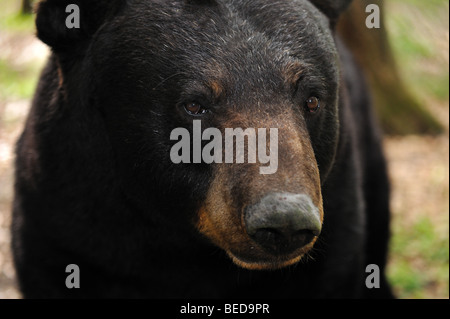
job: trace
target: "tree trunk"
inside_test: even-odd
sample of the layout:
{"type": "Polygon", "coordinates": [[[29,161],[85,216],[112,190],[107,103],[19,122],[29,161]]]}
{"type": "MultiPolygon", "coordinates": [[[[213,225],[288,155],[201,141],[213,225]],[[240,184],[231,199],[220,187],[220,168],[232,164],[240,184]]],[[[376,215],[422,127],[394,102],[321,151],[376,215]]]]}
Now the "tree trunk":
{"type": "Polygon", "coordinates": [[[31,14],[33,10],[33,0],[22,0],[22,4],[21,11],[22,14],[31,14]]]}
{"type": "Polygon", "coordinates": [[[382,126],[385,133],[393,135],[418,134],[438,134],[443,132],[443,126],[434,118],[430,112],[415,99],[406,87],[398,71],[395,59],[392,53],[383,18],[383,0],[356,0],[340,20],[338,26],[338,33],[353,53],[357,61],[364,70],[372,89],[374,104],[382,126]],[[381,11],[381,24],[379,29],[370,29],[366,27],[366,19],[369,14],[365,12],[367,5],[377,3],[381,11]]]}

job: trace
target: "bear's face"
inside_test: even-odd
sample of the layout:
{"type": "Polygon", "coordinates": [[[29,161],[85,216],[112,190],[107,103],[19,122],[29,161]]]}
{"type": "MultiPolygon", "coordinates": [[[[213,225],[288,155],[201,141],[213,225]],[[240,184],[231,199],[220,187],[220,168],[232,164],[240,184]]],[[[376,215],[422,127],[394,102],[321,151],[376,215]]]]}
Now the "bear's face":
{"type": "MultiPolygon", "coordinates": [[[[118,174],[128,198],[150,214],[160,214],[161,209],[173,223],[196,231],[227,252],[236,264],[249,269],[273,269],[293,264],[311,249],[320,232],[324,214],[322,206],[321,183],[326,178],[335,156],[338,134],[337,106],[339,81],[338,58],[328,18],[308,1],[180,1],[129,1],[92,35],[82,57],[73,65],[62,70],[67,73],[78,67],[87,72],[91,87],[87,98],[103,117],[117,165],[118,174]],[[178,128],[185,128],[191,136],[190,151],[194,152],[195,136],[194,121],[201,124],[201,129],[216,128],[225,136],[227,129],[266,129],[267,137],[263,146],[257,152],[277,153],[276,169],[269,174],[261,174],[261,162],[252,163],[246,155],[244,163],[229,163],[224,160],[213,163],[174,163],[170,155],[176,141],[171,139],[171,133],[178,128]]],[[[61,61],[69,54],[60,51],[61,61]]]]}

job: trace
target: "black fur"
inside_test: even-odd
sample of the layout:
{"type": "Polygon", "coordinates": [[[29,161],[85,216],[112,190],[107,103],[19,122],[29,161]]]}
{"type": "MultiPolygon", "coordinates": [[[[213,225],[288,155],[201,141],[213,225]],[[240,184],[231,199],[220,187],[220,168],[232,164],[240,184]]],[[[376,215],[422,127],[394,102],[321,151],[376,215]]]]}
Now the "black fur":
{"type": "Polygon", "coordinates": [[[13,225],[13,252],[21,289],[25,297],[182,297],[275,297],[279,298],[366,297],[391,297],[390,288],[384,277],[389,231],[389,189],[379,135],[370,108],[370,100],[362,76],[350,55],[333,35],[333,23],[350,1],[194,0],[162,1],[158,0],[72,1],[46,0],[38,5],[36,25],[38,37],[52,48],[53,53],[42,75],[24,131],[17,145],[16,180],[13,225]],[[320,172],[324,205],[324,229],[309,257],[289,269],[270,271],[251,271],[237,268],[224,253],[199,234],[193,223],[214,177],[209,165],[174,165],[169,158],[171,129],[193,124],[179,105],[189,100],[200,100],[215,112],[202,120],[206,127],[215,127],[227,120],[228,109],[239,112],[262,105],[278,105],[270,114],[281,114],[283,107],[295,110],[300,125],[306,124],[320,172]],[[299,62],[305,68],[296,90],[286,87],[280,76],[280,65],[299,62]],[[64,28],[65,6],[69,3],[79,4],[81,11],[81,30],[64,28]],[[382,270],[382,287],[368,290],[364,284],[367,264],[378,264],[382,270]],[[65,267],[72,262],[80,266],[81,289],[67,289],[65,267]],[[310,94],[321,95],[323,107],[317,116],[307,115],[301,104],[310,94]],[[224,93],[216,98],[204,89],[204,82],[217,79],[223,82],[224,93]]]}

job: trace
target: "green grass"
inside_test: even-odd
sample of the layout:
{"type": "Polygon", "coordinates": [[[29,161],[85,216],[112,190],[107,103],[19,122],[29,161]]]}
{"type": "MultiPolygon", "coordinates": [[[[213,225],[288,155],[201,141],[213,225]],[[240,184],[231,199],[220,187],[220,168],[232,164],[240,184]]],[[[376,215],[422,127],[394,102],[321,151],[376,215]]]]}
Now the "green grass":
{"type": "Polygon", "coordinates": [[[14,66],[4,60],[0,60],[0,99],[4,100],[9,99],[7,100],[23,99],[31,97],[36,86],[37,79],[37,75],[41,66],[33,63],[25,65],[21,65],[20,67],[14,66]]]}
{"type": "MultiPolygon", "coordinates": [[[[42,67],[41,62],[37,63],[32,61],[20,65],[14,64],[2,55],[0,55],[0,100],[13,100],[31,98],[36,85],[39,72],[42,67]]],[[[20,1],[16,0],[2,0],[0,15],[0,33],[5,33],[7,41],[12,41],[19,40],[24,37],[32,35],[35,31],[34,19],[34,15],[24,15],[20,14],[20,1]]]]}
{"type": "Polygon", "coordinates": [[[449,285],[449,269],[448,265],[449,261],[449,244],[448,237],[436,231],[436,226],[434,221],[427,217],[423,217],[414,223],[412,227],[406,227],[400,222],[394,225],[394,235],[391,240],[390,252],[392,259],[389,269],[388,276],[397,293],[399,298],[428,298],[427,289],[431,288],[440,292],[443,296],[448,295],[449,285]]]}
{"type": "Polygon", "coordinates": [[[34,26],[35,26],[34,21],[34,15],[23,15],[19,13],[15,13],[7,16],[2,16],[0,20],[0,29],[8,30],[10,32],[24,32],[28,33],[33,32],[34,26]]]}
{"type": "MultiPolygon", "coordinates": [[[[385,18],[394,54],[397,58],[397,62],[406,84],[413,93],[433,112],[433,105],[438,102],[448,109],[449,93],[448,31],[449,25],[449,0],[391,0],[386,2],[385,18]]],[[[427,217],[425,211],[422,217],[412,223],[394,219],[390,254],[391,258],[388,275],[400,298],[421,298],[440,297],[448,298],[449,292],[449,248],[448,219],[449,210],[447,206],[445,218],[427,217]],[[448,226],[442,229],[443,222],[448,226]]],[[[443,190],[442,198],[446,198],[448,203],[448,185],[443,190]]],[[[434,168],[430,167],[430,173],[434,168]]]]}
{"type": "Polygon", "coordinates": [[[420,100],[426,102],[432,97],[442,102],[448,102],[449,97],[448,46],[449,11],[449,2],[444,0],[434,0],[430,1],[414,0],[409,1],[401,0],[392,0],[386,3],[386,22],[395,56],[402,58],[397,59],[400,69],[407,84],[420,100]],[[444,33],[447,32],[447,39],[444,33]]]}

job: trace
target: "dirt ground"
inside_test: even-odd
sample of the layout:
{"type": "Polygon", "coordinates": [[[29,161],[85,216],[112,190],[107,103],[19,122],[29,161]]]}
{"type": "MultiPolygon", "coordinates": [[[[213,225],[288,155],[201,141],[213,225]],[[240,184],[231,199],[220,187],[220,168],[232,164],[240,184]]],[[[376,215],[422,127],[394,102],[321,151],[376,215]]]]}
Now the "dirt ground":
{"type": "MultiPolygon", "coordinates": [[[[433,223],[437,232],[448,239],[449,189],[449,146],[448,123],[448,105],[441,105],[436,112],[447,127],[447,133],[437,137],[428,137],[414,136],[385,138],[386,155],[389,161],[390,175],[392,186],[392,200],[393,222],[398,227],[408,227],[423,216],[432,217],[433,223]]],[[[13,179],[14,145],[21,131],[30,104],[30,100],[6,101],[0,101],[0,298],[21,298],[17,288],[10,250],[10,222],[13,179]]],[[[17,52],[33,52],[44,60],[47,52],[44,46],[31,38],[25,38],[18,46],[26,46],[28,50],[0,50],[0,57],[17,52]]],[[[426,297],[448,298],[448,294],[435,293],[436,288],[430,287],[426,297]]],[[[10,60],[21,63],[28,58],[24,56],[10,56],[10,60]]],[[[4,40],[0,36],[0,47],[4,40]]]]}

